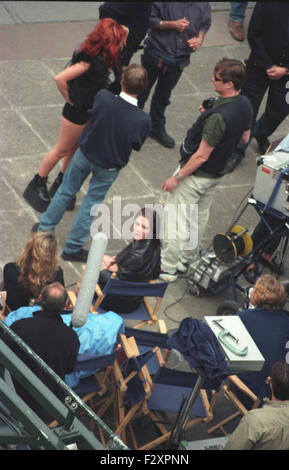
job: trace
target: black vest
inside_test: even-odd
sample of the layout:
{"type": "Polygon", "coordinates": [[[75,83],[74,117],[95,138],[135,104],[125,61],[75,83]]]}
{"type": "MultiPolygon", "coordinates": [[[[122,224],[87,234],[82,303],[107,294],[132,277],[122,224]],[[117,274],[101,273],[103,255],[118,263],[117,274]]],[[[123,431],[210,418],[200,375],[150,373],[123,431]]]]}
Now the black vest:
{"type": "Polygon", "coordinates": [[[188,131],[185,139],[180,149],[181,158],[180,163],[186,163],[192,155],[198,148],[202,139],[203,124],[205,119],[210,115],[214,113],[221,113],[226,123],[226,131],[220,143],[215,147],[207,161],[202,164],[199,169],[207,173],[217,176],[222,175],[222,171],[225,167],[227,162],[236,146],[239,142],[244,132],[250,128],[251,112],[251,104],[246,96],[240,95],[238,100],[221,104],[214,108],[208,109],[201,114],[195,123],[188,131]]]}

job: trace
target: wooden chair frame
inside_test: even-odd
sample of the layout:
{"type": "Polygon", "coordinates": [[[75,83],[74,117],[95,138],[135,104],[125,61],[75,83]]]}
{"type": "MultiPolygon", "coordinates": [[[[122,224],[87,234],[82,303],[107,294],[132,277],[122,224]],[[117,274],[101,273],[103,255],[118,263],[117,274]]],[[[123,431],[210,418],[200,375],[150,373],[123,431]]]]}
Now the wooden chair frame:
{"type": "MultiPolygon", "coordinates": [[[[148,408],[147,401],[150,397],[153,391],[154,385],[146,365],[142,367],[139,376],[144,386],[145,396],[139,403],[132,405],[126,414],[123,399],[127,388],[127,384],[131,378],[137,374],[137,372],[131,373],[128,377],[124,378],[118,363],[115,360],[113,371],[116,388],[116,392],[118,407],[118,415],[115,424],[115,433],[121,436],[122,441],[126,443],[126,428],[129,428],[134,449],[139,450],[145,450],[153,448],[169,439],[171,434],[171,428],[173,422],[166,413],[153,411],[148,408]],[[161,436],[140,447],[138,445],[135,434],[133,429],[132,420],[140,414],[147,416],[152,420],[160,432],[161,436]],[[170,425],[169,429],[166,428],[164,421],[170,425]],[[160,414],[161,419],[157,416],[160,414]]],[[[218,392],[212,390],[212,399],[209,401],[206,390],[200,390],[200,396],[207,415],[206,418],[196,417],[190,420],[186,425],[186,430],[201,422],[210,422],[213,418],[213,408],[217,398],[218,392]]],[[[121,334],[121,343],[127,358],[139,356],[139,351],[134,337],[125,338],[127,337],[121,334]]],[[[165,365],[166,360],[157,346],[154,351],[161,367],[165,365]]]]}
{"type": "MultiPolygon", "coordinates": [[[[151,325],[155,324],[158,320],[157,313],[162,303],[163,298],[159,297],[155,297],[156,301],[153,307],[149,301],[149,297],[145,296],[143,301],[147,310],[150,320],[145,320],[141,321],[134,326],[134,328],[141,328],[145,325],[151,325]]],[[[98,284],[95,291],[98,297],[94,305],[91,305],[91,313],[98,313],[97,310],[100,306],[106,295],[107,294],[103,294],[102,290],[98,284]]],[[[112,273],[111,277],[112,279],[116,277],[117,273],[112,273]]],[[[85,265],[82,265],[82,269],[85,270],[85,265]]],[[[149,283],[155,283],[152,279],[149,283]]]]}
{"type": "Polygon", "coordinates": [[[237,375],[232,375],[228,377],[227,384],[222,387],[224,394],[230,401],[235,407],[237,411],[214,426],[209,429],[208,432],[210,434],[216,430],[220,428],[226,436],[227,432],[224,428],[225,425],[241,415],[242,416],[248,413],[248,410],[237,397],[232,389],[232,385],[236,387],[245,394],[251,399],[253,403],[251,409],[257,409],[261,403],[261,400],[239,379],[237,375]]]}
{"type": "Polygon", "coordinates": [[[0,319],[3,321],[5,321],[6,317],[6,314],[10,313],[10,310],[6,303],[7,293],[6,291],[0,291],[0,297],[2,308],[0,311],[0,319]]]}

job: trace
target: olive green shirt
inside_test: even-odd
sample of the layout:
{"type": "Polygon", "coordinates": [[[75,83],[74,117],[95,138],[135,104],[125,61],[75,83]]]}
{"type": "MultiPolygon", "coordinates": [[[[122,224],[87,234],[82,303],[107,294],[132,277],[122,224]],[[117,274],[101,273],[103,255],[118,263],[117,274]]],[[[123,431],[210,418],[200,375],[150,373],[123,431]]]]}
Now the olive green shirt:
{"type": "MultiPolygon", "coordinates": [[[[215,112],[208,116],[204,121],[203,126],[202,139],[210,145],[210,146],[215,147],[220,143],[223,137],[226,130],[226,123],[224,118],[221,113],[215,112]]],[[[230,97],[226,98],[220,98],[213,103],[213,109],[216,108],[222,104],[236,101],[240,99],[240,95],[230,97]]]]}
{"type": "Polygon", "coordinates": [[[264,398],[264,407],[249,411],[246,415],[244,415],[236,429],[229,438],[225,446],[224,450],[289,450],[289,401],[271,401],[264,398]]]}

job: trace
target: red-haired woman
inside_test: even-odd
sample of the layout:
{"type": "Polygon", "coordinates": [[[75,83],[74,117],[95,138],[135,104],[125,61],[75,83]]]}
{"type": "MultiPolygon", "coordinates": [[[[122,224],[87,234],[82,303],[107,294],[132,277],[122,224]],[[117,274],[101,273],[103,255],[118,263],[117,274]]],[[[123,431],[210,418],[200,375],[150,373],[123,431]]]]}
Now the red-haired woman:
{"type": "MultiPolygon", "coordinates": [[[[89,110],[92,106],[94,97],[97,92],[107,86],[109,74],[113,67],[118,67],[118,59],[121,48],[125,45],[129,29],[109,17],[101,20],[87,38],[72,55],[71,65],[63,70],[54,77],[58,88],[66,101],[63,108],[59,135],[55,146],[44,156],[38,172],[28,185],[23,194],[28,203],[37,211],[44,212],[47,208],[49,203],[62,181],[63,175],[78,145],[77,140],[89,121],[89,110]],[[61,169],[56,179],[52,185],[48,194],[46,184],[48,175],[61,158],[63,160],[61,169]]],[[[72,210],[74,206],[73,200],[71,206],[72,210]]]]}

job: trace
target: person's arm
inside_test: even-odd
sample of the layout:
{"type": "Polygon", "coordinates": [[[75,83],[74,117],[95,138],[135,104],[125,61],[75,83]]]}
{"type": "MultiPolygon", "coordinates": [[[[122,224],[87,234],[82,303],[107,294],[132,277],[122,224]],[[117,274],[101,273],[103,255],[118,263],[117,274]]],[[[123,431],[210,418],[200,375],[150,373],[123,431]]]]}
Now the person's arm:
{"type": "Polygon", "coordinates": [[[206,34],[202,31],[200,31],[197,37],[194,37],[187,40],[187,44],[194,50],[196,50],[200,48],[203,43],[205,35],[206,34]]]}
{"type": "MultiPolygon", "coordinates": [[[[164,191],[172,192],[179,183],[179,180],[189,175],[197,170],[203,163],[207,161],[213,151],[221,141],[226,130],[225,122],[222,115],[216,112],[212,114],[204,120],[202,135],[202,139],[197,150],[190,158],[178,174],[171,177],[166,180],[162,187],[164,191]]],[[[201,107],[199,109],[202,113],[201,107]]]]}
{"type": "Polygon", "coordinates": [[[259,3],[257,3],[253,11],[248,30],[248,41],[252,51],[258,62],[263,65],[266,70],[268,78],[274,80],[278,80],[284,76],[288,74],[289,70],[286,66],[281,66],[274,64],[274,60],[270,57],[267,51],[264,46],[263,42],[262,37],[265,33],[266,23],[266,16],[270,15],[270,9],[273,8],[269,5],[266,5],[264,1],[259,3]]]}
{"type": "Polygon", "coordinates": [[[178,173],[178,175],[174,175],[165,181],[162,187],[163,191],[172,192],[179,183],[179,179],[178,178],[182,179],[187,176],[193,173],[205,162],[206,162],[214,149],[215,148],[209,145],[206,141],[202,140],[197,150],[190,158],[184,166],[178,173]]]}
{"type": "Polygon", "coordinates": [[[171,21],[165,20],[160,20],[160,22],[159,23],[155,25],[153,29],[157,29],[161,30],[168,29],[174,29],[180,32],[182,32],[188,27],[189,23],[185,18],[179,18],[181,19],[171,21]]]}
{"type": "Polygon", "coordinates": [[[66,368],[66,374],[70,374],[70,373],[74,372],[76,365],[80,347],[80,342],[78,337],[76,333],[74,331],[75,335],[75,336],[73,344],[71,347],[71,349],[68,361],[66,368]]]}
{"type": "Polygon", "coordinates": [[[242,136],[241,135],[240,143],[247,144],[249,142],[250,138],[251,130],[249,129],[245,131],[244,132],[242,136]]]}
{"type": "Polygon", "coordinates": [[[165,6],[164,2],[152,2],[151,15],[149,21],[149,27],[153,29],[161,30],[170,29],[174,29],[180,32],[182,32],[187,28],[190,23],[186,18],[181,18],[177,20],[164,20],[163,17],[165,6]]]}
{"type": "Polygon", "coordinates": [[[76,78],[82,75],[87,72],[90,67],[90,64],[86,62],[78,62],[63,70],[54,77],[58,89],[63,96],[66,101],[72,105],[74,104],[70,101],[67,82],[76,78]]]}
{"type": "Polygon", "coordinates": [[[100,270],[108,269],[109,270],[112,272],[117,272],[118,268],[118,266],[116,262],[116,256],[110,256],[105,254],[103,258],[102,264],[100,270]]]}
{"type": "Polygon", "coordinates": [[[264,46],[263,40],[262,38],[266,31],[264,31],[266,22],[265,20],[266,16],[266,11],[267,5],[263,2],[257,2],[254,8],[249,25],[247,38],[252,52],[257,61],[260,65],[262,64],[265,69],[274,65],[274,62],[269,55],[264,46]]]}
{"type": "Polygon", "coordinates": [[[198,26],[198,34],[194,37],[190,38],[187,42],[188,46],[194,50],[195,50],[199,49],[202,45],[204,40],[205,35],[208,31],[211,25],[211,9],[210,4],[211,3],[207,2],[202,5],[202,13],[200,23],[198,26]]]}
{"type": "Polygon", "coordinates": [[[132,148],[136,151],[140,151],[141,148],[149,134],[151,129],[151,119],[150,115],[146,114],[143,120],[140,124],[139,129],[134,135],[135,139],[132,143],[132,148]]]}
{"type": "Polygon", "coordinates": [[[272,80],[278,80],[284,76],[287,75],[289,75],[289,69],[286,67],[275,65],[273,65],[273,66],[267,69],[266,72],[268,77],[272,80]]]}

